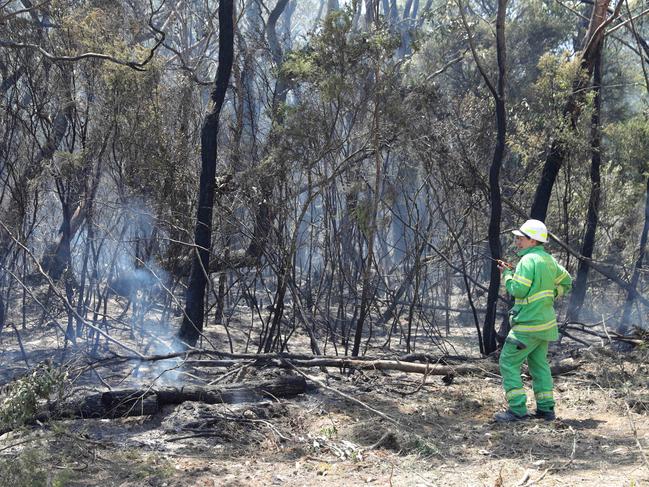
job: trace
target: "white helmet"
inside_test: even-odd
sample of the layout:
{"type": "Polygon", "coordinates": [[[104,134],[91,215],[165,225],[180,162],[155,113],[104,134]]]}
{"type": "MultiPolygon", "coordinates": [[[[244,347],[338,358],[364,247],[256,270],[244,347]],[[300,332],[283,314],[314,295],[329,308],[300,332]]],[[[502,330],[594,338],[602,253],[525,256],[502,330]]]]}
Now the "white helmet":
{"type": "Polygon", "coordinates": [[[533,239],[539,242],[544,243],[548,241],[548,232],[546,227],[544,223],[538,220],[530,219],[525,222],[518,230],[513,230],[512,233],[518,236],[525,236],[529,238],[533,239]]]}

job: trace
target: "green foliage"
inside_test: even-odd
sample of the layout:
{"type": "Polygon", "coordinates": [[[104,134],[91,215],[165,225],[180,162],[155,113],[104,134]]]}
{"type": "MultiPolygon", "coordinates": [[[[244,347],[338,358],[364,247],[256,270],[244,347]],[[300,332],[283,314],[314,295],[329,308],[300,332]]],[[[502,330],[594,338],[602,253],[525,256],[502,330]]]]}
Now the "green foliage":
{"type": "Polygon", "coordinates": [[[321,435],[329,439],[333,438],[338,434],[338,430],[334,423],[331,424],[333,425],[322,428],[320,432],[321,435]]]}
{"type": "Polygon", "coordinates": [[[412,439],[408,449],[413,452],[424,457],[431,457],[440,453],[439,448],[430,440],[416,434],[412,439]]]}
{"type": "Polygon", "coordinates": [[[640,114],[626,120],[608,124],[604,129],[604,133],[610,150],[610,158],[613,165],[622,167],[627,173],[627,178],[637,181],[645,179],[649,173],[649,117],[645,114],[640,114]]]}
{"type": "Polygon", "coordinates": [[[292,80],[309,80],[314,78],[317,72],[316,60],[312,53],[308,52],[293,51],[288,54],[281,68],[283,75],[292,80]]]}
{"type": "Polygon", "coordinates": [[[31,447],[25,449],[15,457],[5,458],[0,458],[0,485],[29,486],[35,487],[49,485],[51,486],[62,487],[69,485],[71,481],[80,474],[70,469],[51,469],[47,458],[48,454],[39,447],[31,447]]]}
{"type": "Polygon", "coordinates": [[[358,201],[351,212],[351,215],[359,228],[366,238],[371,238],[373,233],[372,222],[372,201],[368,198],[363,198],[358,201]]]}
{"type": "MultiPolygon", "coordinates": [[[[559,54],[547,53],[541,56],[538,64],[539,76],[534,85],[534,108],[543,113],[543,107],[549,108],[557,117],[561,114],[566,101],[572,93],[575,80],[580,72],[580,67],[579,58],[571,55],[571,53],[565,51],[559,54]]],[[[586,72],[581,72],[581,76],[587,76],[586,72]]]]}
{"type": "Polygon", "coordinates": [[[350,10],[331,12],[325,19],[320,31],[312,35],[304,49],[288,53],[281,69],[283,75],[295,82],[301,82],[314,85],[326,101],[345,99],[352,94],[356,96],[360,81],[365,78],[390,59],[395,49],[399,46],[400,38],[386,28],[375,29],[367,32],[352,32],[352,14],[350,10]]]}
{"type": "Polygon", "coordinates": [[[146,481],[161,480],[173,476],[175,470],[169,462],[155,454],[143,454],[134,449],[123,448],[117,451],[104,451],[101,457],[95,454],[95,443],[86,443],[84,434],[73,433],[61,427],[54,427],[52,431],[35,433],[24,441],[15,441],[17,446],[13,452],[0,457],[0,485],[4,486],[29,487],[49,486],[56,487],[80,487],[97,484],[120,485],[124,482],[133,483],[139,485],[146,481]],[[107,471],[110,478],[106,479],[107,471]],[[81,470],[78,465],[84,466],[81,470]]]}
{"type": "Polygon", "coordinates": [[[15,428],[32,421],[38,410],[39,404],[44,400],[48,400],[54,394],[60,398],[68,379],[68,372],[47,364],[37,366],[29,373],[12,383],[8,388],[6,395],[0,404],[0,429],[8,427],[15,428]]]}

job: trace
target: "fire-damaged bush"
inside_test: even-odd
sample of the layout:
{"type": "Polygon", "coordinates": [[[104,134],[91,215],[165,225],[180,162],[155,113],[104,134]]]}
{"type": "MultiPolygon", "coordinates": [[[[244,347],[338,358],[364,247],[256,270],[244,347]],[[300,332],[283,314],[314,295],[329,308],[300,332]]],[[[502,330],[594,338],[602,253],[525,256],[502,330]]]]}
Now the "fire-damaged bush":
{"type": "Polygon", "coordinates": [[[39,405],[50,400],[52,396],[61,399],[65,386],[68,382],[68,372],[60,368],[55,367],[50,364],[40,364],[27,374],[6,387],[0,401],[0,430],[16,428],[33,420],[39,410],[39,405]]]}

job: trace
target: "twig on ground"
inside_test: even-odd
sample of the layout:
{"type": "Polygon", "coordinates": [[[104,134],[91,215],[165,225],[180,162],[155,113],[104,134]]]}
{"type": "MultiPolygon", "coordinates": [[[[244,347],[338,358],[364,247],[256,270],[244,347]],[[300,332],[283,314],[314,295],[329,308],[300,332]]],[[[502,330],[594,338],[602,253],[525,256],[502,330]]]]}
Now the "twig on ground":
{"type": "Polygon", "coordinates": [[[19,446],[28,443],[41,439],[40,437],[34,436],[36,437],[29,438],[25,440],[14,443],[11,444],[2,448],[0,448],[0,452],[19,446]]]}
{"type": "MultiPolygon", "coordinates": [[[[529,470],[526,470],[523,476],[516,485],[516,487],[521,487],[527,484],[530,478],[531,474],[529,470]]],[[[502,479],[501,475],[497,481],[502,479]]]]}
{"type": "Polygon", "coordinates": [[[23,358],[28,368],[32,368],[31,367],[28,361],[28,357],[23,345],[23,343],[19,332],[18,329],[14,323],[11,323],[11,325],[15,331],[18,342],[22,355],[23,358]]]}
{"type": "Polygon", "coordinates": [[[214,380],[208,383],[208,386],[210,386],[218,383],[233,375],[237,374],[240,370],[245,368],[247,367],[249,363],[254,363],[251,361],[249,362],[245,362],[239,366],[236,367],[220,376],[214,380]]]}
{"type": "Polygon", "coordinates": [[[633,433],[635,441],[641,456],[646,466],[649,467],[649,461],[639,439],[637,429],[631,417],[631,411],[628,403],[625,403],[626,407],[626,415],[633,433]]]}
{"type": "Polygon", "coordinates": [[[218,436],[221,431],[217,430],[208,430],[210,431],[205,431],[188,435],[166,439],[167,442],[171,442],[178,441],[185,439],[190,439],[202,437],[207,437],[218,436]]]}
{"type": "Polygon", "coordinates": [[[365,452],[379,447],[383,444],[389,439],[393,437],[395,435],[390,431],[388,431],[383,434],[379,440],[372,444],[368,446],[361,449],[361,452],[365,452]]]}
{"type": "Polygon", "coordinates": [[[550,472],[551,468],[547,468],[537,479],[530,480],[532,479],[529,479],[529,472],[527,475],[528,479],[525,483],[521,484],[518,485],[521,487],[529,487],[540,481],[550,472]]]}
{"type": "Polygon", "coordinates": [[[526,474],[517,485],[517,487],[529,487],[539,482],[543,479],[550,473],[556,473],[566,469],[573,463],[576,451],[577,437],[576,433],[571,426],[568,430],[573,433],[573,442],[572,451],[569,460],[565,464],[558,466],[553,465],[546,469],[539,477],[535,479],[531,479],[528,471],[526,474]]]}
{"type": "Polygon", "coordinates": [[[334,388],[328,386],[321,381],[302,372],[290,362],[281,360],[300,375],[306,379],[316,384],[323,389],[328,390],[346,399],[359,405],[373,413],[378,415],[392,424],[398,427],[402,426],[397,420],[357,399],[334,388]]]}
{"type": "MultiPolygon", "coordinates": [[[[426,383],[427,378],[429,374],[429,363],[426,363],[426,370],[423,375],[422,379],[418,386],[412,391],[402,391],[395,389],[387,389],[390,391],[399,394],[403,397],[413,395],[419,392],[423,388],[426,383]]],[[[438,360],[435,365],[439,364],[439,360],[438,360]]]]}

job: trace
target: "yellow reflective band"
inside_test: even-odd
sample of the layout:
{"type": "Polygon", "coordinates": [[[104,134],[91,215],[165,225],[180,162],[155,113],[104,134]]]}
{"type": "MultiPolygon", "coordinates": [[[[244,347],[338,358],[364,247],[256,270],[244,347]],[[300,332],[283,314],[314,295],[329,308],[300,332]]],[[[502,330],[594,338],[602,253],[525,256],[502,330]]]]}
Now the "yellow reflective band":
{"type": "Polygon", "coordinates": [[[563,296],[565,292],[563,287],[562,286],[558,286],[560,287],[557,287],[557,297],[561,297],[563,296]]]}
{"type": "Polygon", "coordinates": [[[536,230],[530,229],[525,229],[524,232],[533,236],[534,236],[538,233],[539,234],[541,238],[547,239],[547,233],[540,233],[536,230]]]}
{"type": "Polygon", "coordinates": [[[520,275],[516,274],[514,274],[512,278],[517,282],[518,282],[526,286],[526,287],[530,287],[532,285],[532,281],[520,275]]]}
{"type": "Polygon", "coordinates": [[[556,318],[546,323],[537,325],[515,325],[511,328],[515,331],[524,332],[532,332],[543,331],[548,330],[557,325],[556,318]]]}
{"type": "Polygon", "coordinates": [[[509,400],[515,397],[522,396],[526,395],[525,390],[521,388],[517,388],[519,389],[513,389],[507,392],[506,393],[506,399],[509,400]]]}
{"type": "Polygon", "coordinates": [[[528,304],[539,300],[545,298],[549,297],[550,298],[554,298],[554,291],[548,290],[544,291],[540,291],[528,297],[524,298],[515,298],[515,304],[528,304]]]}
{"type": "Polygon", "coordinates": [[[564,271],[563,273],[556,278],[554,282],[555,284],[559,284],[563,279],[569,275],[567,271],[564,271]]]}
{"type": "Polygon", "coordinates": [[[539,392],[535,394],[536,400],[551,399],[553,399],[553,392],[551,391],[547,391],[543,392],[539,392]]]}

